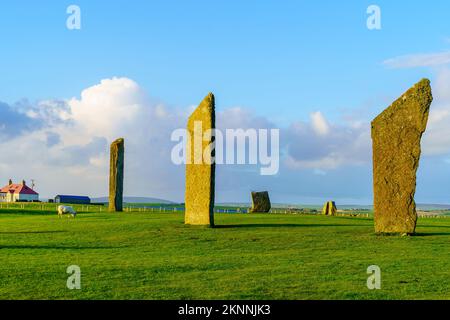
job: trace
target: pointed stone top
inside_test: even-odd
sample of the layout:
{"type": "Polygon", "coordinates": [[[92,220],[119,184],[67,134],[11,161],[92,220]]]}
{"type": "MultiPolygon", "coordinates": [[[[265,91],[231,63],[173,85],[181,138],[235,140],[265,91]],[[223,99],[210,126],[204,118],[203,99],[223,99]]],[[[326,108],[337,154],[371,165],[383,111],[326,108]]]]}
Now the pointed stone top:
{"type": "Polygon", "coordinates": [[[120,144],[124,143],[124,138],[119,138],[115,140],[112,144],[120,144]]]}
{"type": "Polygon", "coordinates": [[[395,112],[398,112],[406,107],[410,109],[405,111],[416,113],[416,112],[427,116],[432,100],[433,101],[431,84],[429,79],[424,78],[417,83],[409,89],[386,109],[373,120],[372,126],[378,122],[383,122],[392,117],[395,112]],[[406,99],[412,103],[405,104],[406,99]]]}
{"type": "Polygon", "coordinates": [[[207,96],[204,99],[199,106],[199,108],[204,109],[201,111],[206,112],[210,112],[214,111],[215,105],[215,98],[213,93],[209,92],[207,96]]]}
{"type": "Polygon", "coordinates": [[[431,83],[429,79],[423,78],[422,80],[417,83],[406,92],[401,98],[404,100],[410,97],[422,96],[425,98],[430,98],[432,101],[431,91],[432,91],[431,87],[431,83]]]}
{"type": "Polygon", "coordinates": [[[194,111],[189,118],[189,120],[195,120],[199,118],[203,118],[205,114],[210,115],[214,118],[215,108],[215,99],[214,94],[210,92],[202,101],[200,104],[194,111]]]}

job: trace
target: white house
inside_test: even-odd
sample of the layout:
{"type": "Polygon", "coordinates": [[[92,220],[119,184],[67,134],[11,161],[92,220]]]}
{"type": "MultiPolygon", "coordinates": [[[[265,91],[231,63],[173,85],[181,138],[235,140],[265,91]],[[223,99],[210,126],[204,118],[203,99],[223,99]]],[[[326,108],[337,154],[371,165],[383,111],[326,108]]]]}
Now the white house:
{"type": "Polygon", "coordinates": [[[20,184],[16,184],[12,183],[12,180],[9,180],[9,184],[6,186],[0,189],[0,202],[28,202],[39,201],[39,194],[32,189],[26,185],[25,180],[20,184]]]}

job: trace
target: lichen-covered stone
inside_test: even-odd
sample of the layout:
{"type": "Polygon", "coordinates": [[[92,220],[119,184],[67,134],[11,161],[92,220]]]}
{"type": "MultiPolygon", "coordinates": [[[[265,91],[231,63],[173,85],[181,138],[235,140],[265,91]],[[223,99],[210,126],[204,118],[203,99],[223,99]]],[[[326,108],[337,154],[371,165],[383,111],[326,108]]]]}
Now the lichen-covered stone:
{"type": "Polygon", "coordinates": [[[409,90],[372,121],[373,159],[374,209],[375,219],[375,232],[380,233],[388,233],[411,234],[415,232],[417,216],[414,198],[416,187],[416,173],[418,168],[421,151],[421,138],[426,128],[430,106],[433,99],[429,80],[423,79],[409,90]]]}
{"type": "Polygon", "coordinates": [[[266,191],[262,192],[253,192],[251,193],[252,199],[252,207],[249,212],[252,213],[266,213],[270,212],[271,208],[271,204],[269,196],[269,193],[266,191]]]}
{"type": "Polygon", "coordinates": [[[115,141],[111,144],[110,153],[110,167],[109,190],[109,212],[118,212],[123,211],[123,191],[124,169],[124,139],[120,138],[115,141]]]}
{"type": "Polygon", "coordinates": [[[337,208],[335,202],[333,201],[327,201],[323,207],[322,212],[323,215],[331,216],[335,216],[337,212],[337,208]]]}
{"type": "Polygon", "coordinates": [[[215,178],[214,150],[211,147],[214,141],[213,135],[210,135],[208,139],[203,140],[205,133],[210,130],[215,129],[215,101],[213,93],[209,93],[189,118],[187,126],[187,130],[189,134],[189,138],[187,142],[187,149],[190,154],[187,156],[186,173],[185,212],[185,224],[194,225],[214,226],[214,218],[215,178]]]}

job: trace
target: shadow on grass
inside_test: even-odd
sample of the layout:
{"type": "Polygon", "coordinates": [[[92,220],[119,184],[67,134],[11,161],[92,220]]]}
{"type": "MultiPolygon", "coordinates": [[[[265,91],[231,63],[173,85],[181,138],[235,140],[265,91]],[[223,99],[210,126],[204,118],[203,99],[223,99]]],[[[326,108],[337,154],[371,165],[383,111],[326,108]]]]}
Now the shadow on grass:
{"type": "Polygon", "coordinates": [[[0,234],[48,234],[61,233],[68,232],[66,231],[12,231],[10,232],[0,232],[0,234]]]}
{"type": "Polygon", "coordinates": [[[430,225],[420,224],[419,227],[422,228],[450,228],[450,225],[430,225]]]}
{"type": "Polygon", "coordinates": [[[36,250],[34,249],[56,250],[87,250],[108,249],[116,249],[123,248],[125,247],[114,246],[116,247],[106,246],[68,246],[54,245],[56,246],[48,245],[0,245],[0,250],[3,249],[29,249],[36,250]]]}
{"type": "Polygon", "coordinates": [[[343,224],[238,224],[234,225],[217,225],[213,227],[216,229],[220,229],[243,228],[278,228],[282,227],[292,228],[303,227],[307,228],[312,227],[367,227],[370,225],[363,225],[343,224]]]}
{"type": "Polygon", "coordinates": [[[412,236],[415,237],[419,237],[436,236],[450,236],[450,233],[440,232],[429,232],[431,233],[419,232],[421,233],[416,233],[412,236]]]}
{"type": "Polygon", "coordinates": [[[38,210],[30,210],[12,209],[4,209],[0,210],[0,215],[23,215],[38,216],[57,215],[57,212],[52,210],[53,211],[45,210],[44,211],[38,210]]]}

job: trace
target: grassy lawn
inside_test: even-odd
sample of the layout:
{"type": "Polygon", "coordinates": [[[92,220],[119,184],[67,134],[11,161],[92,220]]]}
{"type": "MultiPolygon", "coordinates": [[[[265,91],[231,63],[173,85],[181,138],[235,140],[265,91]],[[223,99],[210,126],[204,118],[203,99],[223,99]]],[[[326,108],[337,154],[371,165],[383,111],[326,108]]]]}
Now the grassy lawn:
{"type": "Polygon", "coordinates": [[[0,299],[450,299],[450,219],[420,219],[415,237],[377,236],[373,234],[373,221],[369,218],[280,215],[216,215],[217,229],[183,226],[183,215],[178,213],[82,213],[75,219],[58,219],[55,212],[1,209],[0,217],[0,299]],[[374,264],[380,266],[382,274],[382,290],[369,291],[366,286],[367,267],[374,264]],[[68,290],[66,268],[71,265],[79,265],[82,273],[82,290],[68,290]]]}

